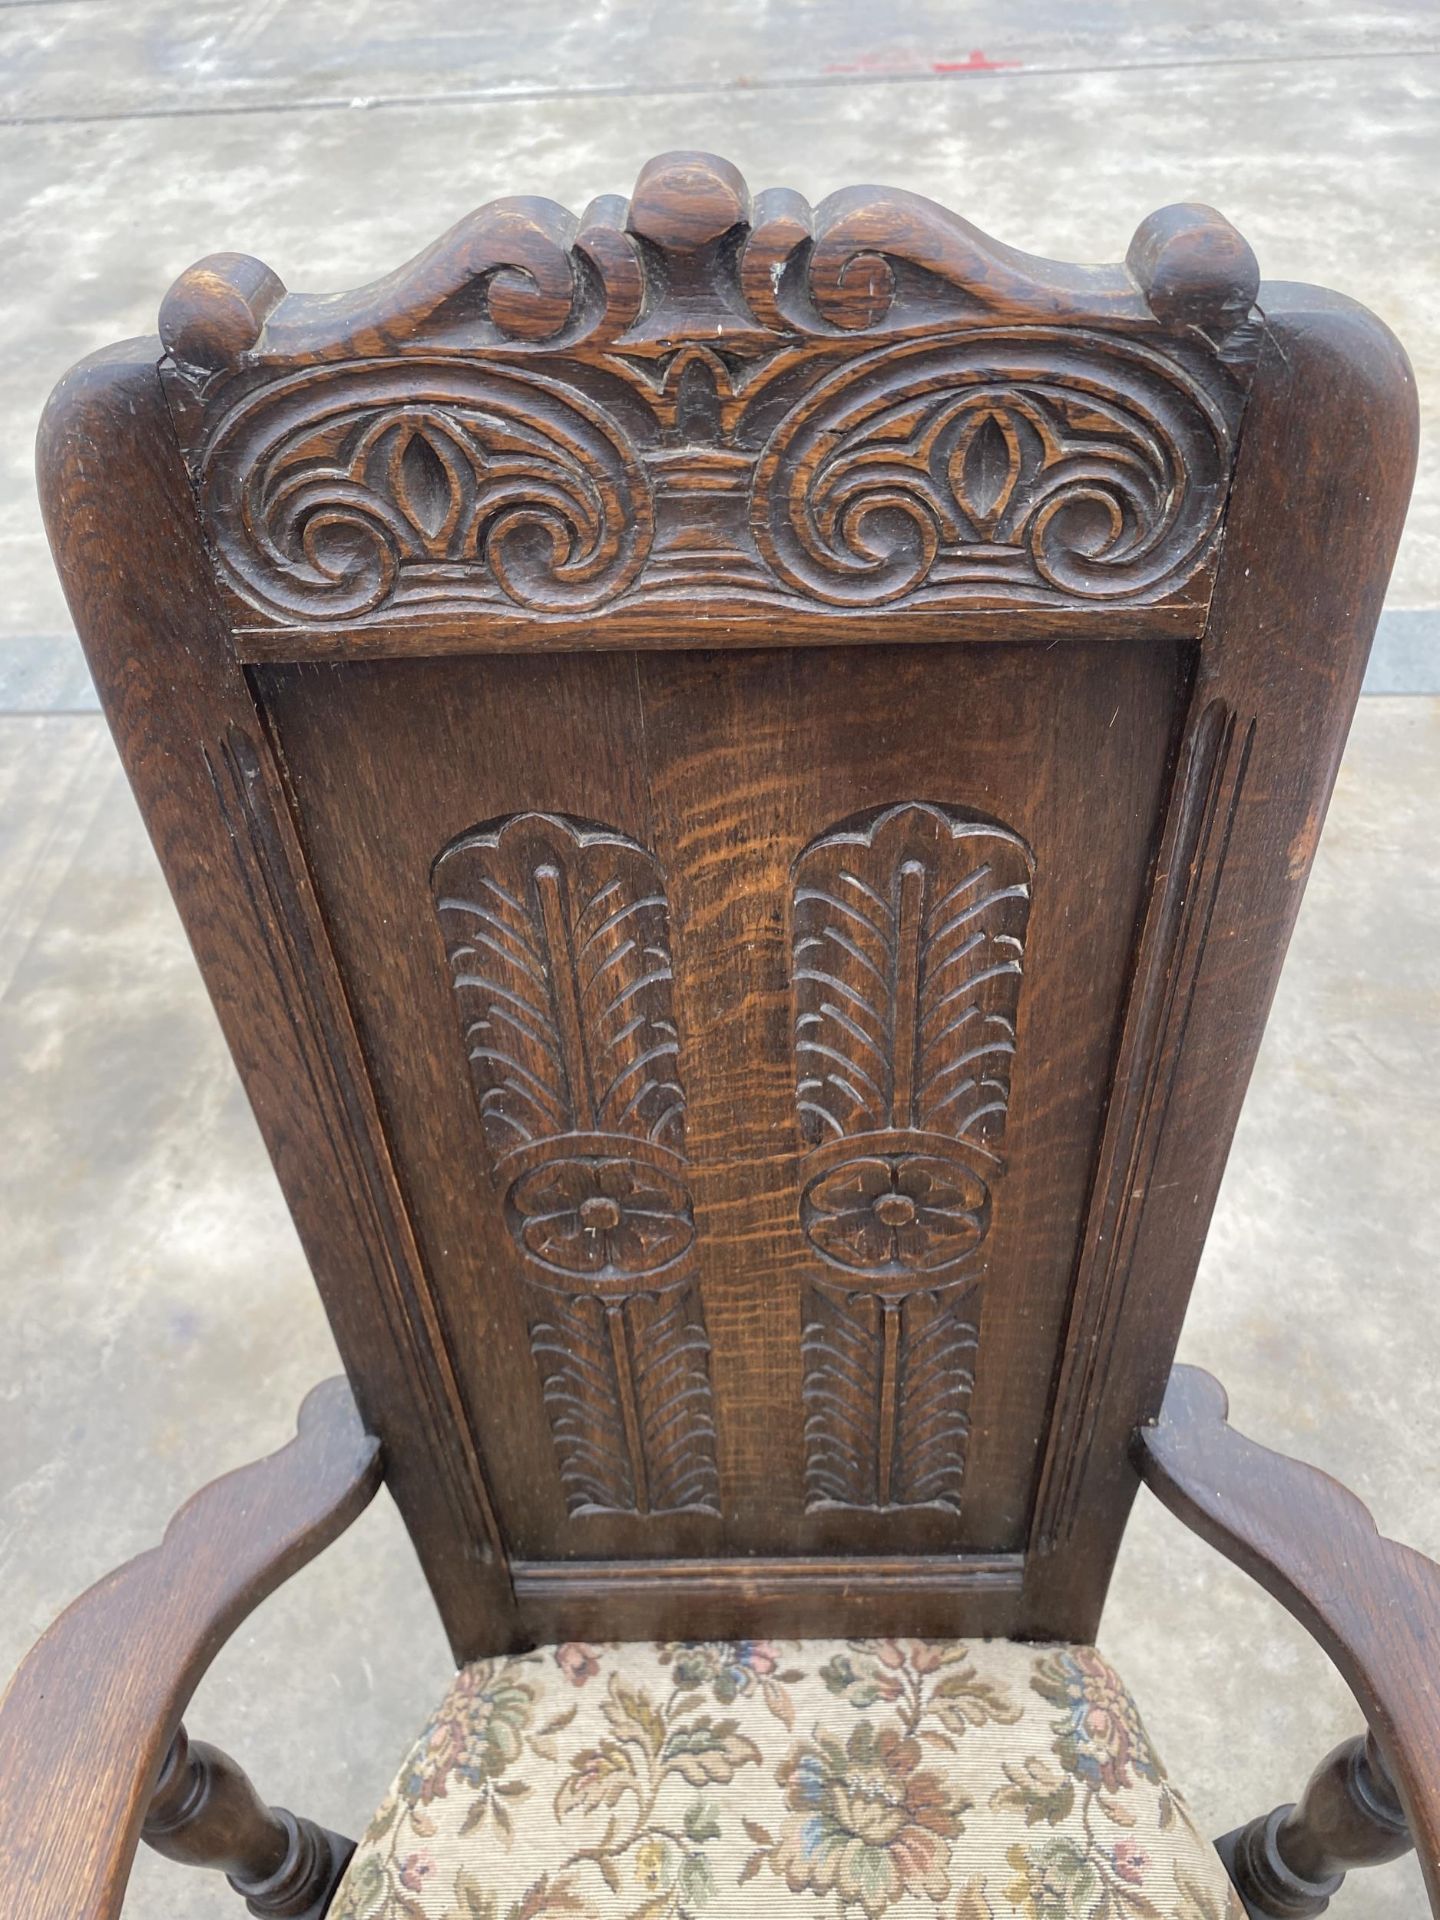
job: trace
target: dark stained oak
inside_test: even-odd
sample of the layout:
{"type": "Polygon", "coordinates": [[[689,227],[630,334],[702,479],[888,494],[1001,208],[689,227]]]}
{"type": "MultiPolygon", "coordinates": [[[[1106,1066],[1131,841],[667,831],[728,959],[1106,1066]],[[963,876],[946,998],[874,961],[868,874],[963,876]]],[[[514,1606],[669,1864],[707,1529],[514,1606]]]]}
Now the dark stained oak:
{"type": "Polygon", "coordinates": [[[286,1810],[267,1807],[241,1769],[224,1753],[204,1742],[191,1742],[183,1725],[176,1732],[145,1816],[140,1836],[152,1848],[177,1862],[221,1871],[258,1920],[321,1920],[355,1849],[354,1843],[286,1810]]]}
{"type": "Polygon", "coordinates": [[[1367,1733],[1339,1744],[1313,1774],[1298,1804],[1283,1805],[1215,1842],[1252,1920],[1306,1920],[1325,1911],[1350,1870],[1400,1857],[1413,1847],[1408,1826],[1372,1736],[1367,1733]]]}
{"type": "MultiPolygon", "coordinates": [[[[1440,1680],[1435,1659],[1440,1636],[1440,1568],[1413,1549],[1380,1535],[1363,1502],[1327,1474],[1251,1442],[1227,1425],[1228,1399],[1219,1383],[1198,1368],[1176,1367],[1158,1417],[1135,1435],[1136,1460],[1143,1479],[1177,1517],[1256,1580],[1298,1619],[1331,1659],[1358,1701],[1375,1743],[1367,1758],[1363,1745],[1338,1749],[1318,1772],[1294,1816],[1273,1815],[1271,1832],[1246,1841],[1252,1847],[1267,1838],[1289,1872],[1316,1885],[1356,1864],[1404,1851],[1396,1828],[1409,1827],[1433,1907],[1440,1912],[1440,1680]]],[[[1277,1914],[1319,1912],[1321,1906],[1277,1908],[1277,1914]]]]}
{"type": "MultiPolygon", "coordinates": [[[[159,336],[92,357],[60,383],[40,432],[41,493],[53,547],[102,702],[302,1238],[352,1383],[459,1659],[561,1638],[903,1633],[1093,1638],[1137,1478],[1132,1435],[1157,1413],[1234,1125],[1322,823],[1403,518],[1416,453],[1414,383],[1402,351],[1372,315],[1321,290],[1264,284],[1246,242],[1208,207],[1169,207],[1143,221],[1121,266],[1079,269],[1017,253],[925,199],[884,188],[757,193],[713,155],[672,153],[576,216],[540,198],[494,201],[373,286],[335,297],[290,293],[260,261],[219,253],[183,273],[161,305],[159,336]]],[[[244,1802],[251,1871],[277,1852],[282,1825],[215,1760],[216,1805],[244,1802]]]]}
{"type": "Polygon", "coordinates": [[[428,1315],[433,1314],[351,1018],[252,691],[229,655],[155,364],[154,342],[136,342],[94,356],[60,382],[41,424],[37,457],[42,505],[97,687],[153,839],[271,1153],[343,1351],[370,1355],[350,1376],[367,1425],[386,1447],[386,1479],[406,1514],[453,1636],[478,1643],[504,1605],[509,1583],[497,1574],[492,1524],[455,1409],[455,1384],[428,1315]],[[429,1437],[407,1449],[401,1432],[429,1437]]]}
{"type": "Polygon", "coordinates": [[[1187,725],[1136,956],[1106,1135],[1080,1248],[1076,1283],[1035,1518],[1029,1630],[1067,1634],[1080,1619],[1093,1634],[1135,1480],[1129,1451],[1134,1428],[1158,1410],[1236,1121],[1331,793],[1408,494],[1415,423],[1413,378],[1397,345],[1363,310],[1335,295],[1281,283],[1264,287],[1265,328],[1207,631],[1196,666],[1187,725]]]}
{"type": "Polygon", "coordinates": [[[1240,235],[1208,207],[1172,206],[1141,224],[1123,268],[1073,268],[1019,254],[919,196],[859,187],[811,207],[789,190],[752,196],[733,166],[702,154],[670,154],[643,168],[631,201],[597,200],[580,220],[539,198],[500,201],[478,211],[396,273],[339,300],[288,294],[271,270],[246,256],[214,255],[181,276],[161,307],[164,374],[241,649],[256,660],[558,643],[597,644],[586,616],[604,611],[608,644],[675,645],[674,632],[702,621],[707,644],[763,639],[763,623],[828,611],[831,640],[936,631],[933,615],[975,607],[1054,614],[1158,606],[1202,625],[1255,343],[1256,262],[1240,235]]]}
{"type": "MultiPolygon", "coordinates": [[[[276,1454],[226,1475],[198,1492],[172,1519],[162,1542],[97,1583],[62,1614],[20,1665],[0,1702],[0,1907],[15,1920],[109,1920],[119,1913],[131,1861],[187,1702],[214,1656],[241,1621],[287,1578],[323,1550],[365,1507],[381,1482],[380,1448],[364,1430],[345,1381],[336,1378],[315,1389],[301,1408],[296,1437],[276,1454]]],[[[173,1803],[164,1795],[155,1815],[163,1829],[173,1803]]],[[[190,1858],[207,1851],[203,1838],[190,1858]]]]}

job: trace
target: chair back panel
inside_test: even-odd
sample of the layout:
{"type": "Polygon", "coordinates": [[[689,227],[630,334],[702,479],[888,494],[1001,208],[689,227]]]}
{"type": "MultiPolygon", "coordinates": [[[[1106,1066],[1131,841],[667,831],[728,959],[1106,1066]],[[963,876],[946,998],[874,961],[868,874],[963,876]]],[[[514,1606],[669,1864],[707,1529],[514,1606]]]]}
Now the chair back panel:
{"type": "Polygon", "coordinates": [[[1182,683],[1173,642],[1070,649],[1060,668],[1002,646],[539,656],[271,669],[263,681],[325,909],[409,1192],[422,1252],[448,1320],[506,1536],[521,1558],[668,1552],[1020,1551],[1027,1531],[1036,1461],[1182,683]]]}
{"type": "MultiPolygon", "coordinates": [[[[1130,1494],[1125,1434],[1153,1409],[1353,697],[1374,606],[1358,600],[1279,672],[1217,619],[1237,538],[1251,555],[1234,594],[1279,604],[1236,454],[1254,413],[1289,432],[1301,402],[1266,357],[1250,251],[1217,214],[1174,208],[1144,223],[1124,269],[1066,269],[1010,252],[925,201],[861,189],[810,208],[793,193],[750,195],[724,162],[678,154],[576,222],[544,201],[496,202],[385,282],[333,301],[291,297],[259,263],[222,255],[183,276],[162,310],[163,396],[148,430],[189,491],[190,621],[215,635],[204,690],[208,813],[237,867],[201,897],[202,838],[161,832],[175,783],[136,782],[458,1652],[544,1635],[844,1630],[1083,1631],[1092,1626],[1130,1494]],[[267,932],[269,980],[238,977],[233,930],[267,932]]],[[[1345,375],[1405,404],[1379,328],[1346,309],[1345,375]]],[[[1351,505],[1345,523],[1382,577],[1396,510],[1351,505]]],[[[130,737],[101,636],[86,634],[119,738],[130,737]]],[[[159,698],[154,644],[138,692],[159,698]]]]}

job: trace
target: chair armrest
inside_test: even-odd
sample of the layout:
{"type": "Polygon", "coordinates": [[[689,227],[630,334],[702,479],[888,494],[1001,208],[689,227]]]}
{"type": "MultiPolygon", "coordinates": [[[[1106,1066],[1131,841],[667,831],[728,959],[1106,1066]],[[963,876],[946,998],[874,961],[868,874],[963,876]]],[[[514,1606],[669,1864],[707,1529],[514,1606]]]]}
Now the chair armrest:
{"type": "Polygon", "coordinates": [[[1379,1534],[1373,1518],[1358,1497],[1324,1472],[1251,1442],[1227,1425],[1228,1400],[1219,1382],[1201,1369],[1180,1365],[1172,1371],[1159,1418],[1135,1434],[1135,1463],[1144,1481],[1178,1518],[1267,1589],[1322,1646],[1356,1697],[1394,1784],[1419,1857],[1432,1910],[1440,1915],[1440,1568],[1418,1552],[1379,1534]]]}
{"type": "Polygon", "coordinates": [[[18,1668],[0,1703],[0,1910],[11,1920],[108,1920],[118,1914],[147,1806],[188,1699],[224,1641],[259,1603],[340,1534],[372,1498],[381,1478],[379,1444],[364,1428],[345,1379],[335,1378],[313,1389],[300,1410],[296,1438],[277,1452],[210,1483],[178,1510],[160,1543],[97,1583],[58,1618],[18,1668]]]}

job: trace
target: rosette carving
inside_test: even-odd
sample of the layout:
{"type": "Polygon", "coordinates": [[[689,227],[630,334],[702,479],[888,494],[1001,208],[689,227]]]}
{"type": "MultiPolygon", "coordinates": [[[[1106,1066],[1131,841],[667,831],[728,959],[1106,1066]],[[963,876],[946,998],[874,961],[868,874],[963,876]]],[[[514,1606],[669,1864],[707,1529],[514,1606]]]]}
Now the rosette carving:
{"type": "Polygon", "coordinates": [[[664,878],[653,855],[621,834],[559,814],[510,815],[461,837],[439,855],[431,877],[482,1128],[504,1194],[502,1211],[520,1257],[533,1351],[570,1511],[717,1511],[718,1487],[706,1335],[694,1261],[695,1225],[686,1173],[684,1115],[664,878]]]}
{"type": "Polygon", "coordinates": [[[264,614],[291,619],[337,622],[443,603],[462,584],[465,598],[541,612],[586,612],[625,591],[643,567],[654,519],[644,468],[615,420],[578,393],[540,375],[452,362],[419,365],[413,361],[338,366],[261,388],[224,420],[200,467],[201,507],[218,528],[220,561],[235,591],[264,614]]]}
{"type": "Polygon", "coordinates": [[[796,1106],[805,1151],[799,1224],[824,1269],[806,1287],[804,1347],[808,1492],[812,1504],[959,1506],[978,1319],[976,1285],[965,1269],[989,1233],[1009,1098],[1034,861],[1020,835],[984,817],[930,803],[909,801],[837,824],[807,847],[796,863],[793,888],[796,1106]]]}
{"type": "Polygon", "coordinates": [[[527,1253],[554,1274],[605,1281],[618,1278],[628,1285],[640,1277],[663,1272],[688,1250],[695,1237],[689,1195],[682,1181],[664,1167],[599,1156],[542,1162],[517,1179],[507,1198],[516,1237],[527,1253]]]}
{"type": "Polygon", "coordinates": [[[1131,599],[1155,595],[1198,570],[1219,527],[1233,454],[1226,417],[1171,360],[1143,346],[1087,333],[1033,330],[1014,335],[980,330],[962,339],[856,356],[820,383],[779,425],[755,473],[751,527],[766,562],[793,588],[841,606],[1002,594],[1009,598],[1131,599]]]}
{"type": "Polygon", "coordinates": [[[845,1159],[814,1176],[803,1192],[801,1218],[807,1240],[832,1264],[858,1274],[902,1277],[949,1268],[977,1248],[989,1227],[990,1191],[979,1172],[954,1158],[931,1152],[903,1152],[845,1159]]]}

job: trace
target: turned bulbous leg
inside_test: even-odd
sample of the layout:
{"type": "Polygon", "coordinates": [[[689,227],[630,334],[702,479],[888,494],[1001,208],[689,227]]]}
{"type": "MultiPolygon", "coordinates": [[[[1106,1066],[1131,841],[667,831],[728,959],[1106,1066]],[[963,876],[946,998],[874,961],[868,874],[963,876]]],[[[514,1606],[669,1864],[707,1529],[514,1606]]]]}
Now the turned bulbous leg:
{"type": "Polygon", "coordinates": [[[146,1815],[141,1836],[153,1849],[176,1861],[223,1872],[258,1920],[321,1920],[354,1850],[354,1843],[284,1809],[271,1808],[262,1801],[242,1769],[223,1752],[203,1742],[191,1742],[183,1726],[177,1730],[146,1815]]]}
{"type": "Polygon", "coordinates": [[[1369,1734],[1344,1742],[1331,1752],[1312,1776],[1299,1803],[1281,1807],[1224,1836],[1216,1845],[1252,1920],[1309,1920],[1325,1911],[1349,1870],[1398,1858],[1413,1844],[1391,1780],[1369,1734]]]}

